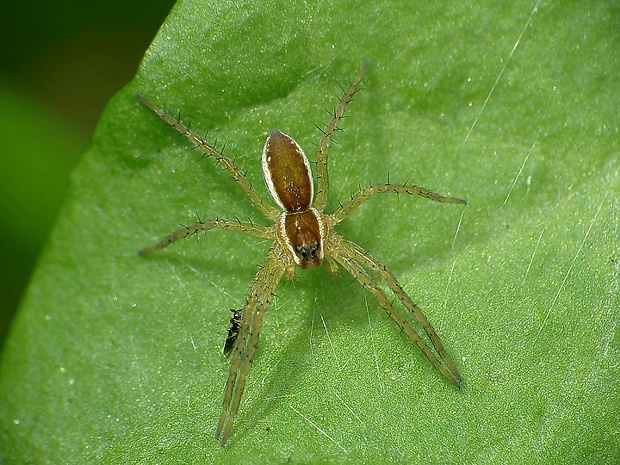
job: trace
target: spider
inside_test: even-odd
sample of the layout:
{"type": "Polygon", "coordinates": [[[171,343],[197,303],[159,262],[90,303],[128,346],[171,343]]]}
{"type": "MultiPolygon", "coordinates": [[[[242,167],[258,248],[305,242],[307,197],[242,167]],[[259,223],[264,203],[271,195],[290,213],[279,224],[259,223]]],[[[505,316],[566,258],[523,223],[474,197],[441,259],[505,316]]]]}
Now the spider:
{"type": "Polygon", "coordinates": [[[230,358],[230,369],[224,392],[223,406],[216,429],[216,437],[223,447],[229,439],[257,346],[264,316],[276,288],[282,278],[293,279],[297,268],[304,269],[324,265],[331,274],[338,275],[340,265],[369,291],[395,322],[415,343],[428,359],[454,386],[459,387],[462,377],[446,352],[438,336],[426,317],[404,290],[395,277],[383,264],[359,246],[338,234],[333,228],[376,193],[390,193],[419,195],[434,201],[453,204],[466,204],[462,199],[444,196],[415,185],[377,184],[363,188],[330,214],[324,213],[329,191],[327,152],[331,139],[369,64],[365,62],[332,113],[330,121],[322,132],[316,155],[317,179],[316,196],[309,162],[302,148],[289,136],[277,129],[269,133],[262,154],[262,171],[269,193],[279,208],[272,207],[253,189],[244,172],[230,159],[181,122],[142,96],[136,93],[137,99],[209,156],[214,157],[231,175],[257,209],[274,224],[268,227],[238,220],[217,218],[184,227],[138,253],[145,254],[164,248],[182,238],[211,229],[223,229],[274,241],[253,282],[242,309],[234,311],[224,349],[225,355],[230,358]],[[430,340],[430,346],[397,310],[376,279],[382,280],[418,322],[430,340]]]}

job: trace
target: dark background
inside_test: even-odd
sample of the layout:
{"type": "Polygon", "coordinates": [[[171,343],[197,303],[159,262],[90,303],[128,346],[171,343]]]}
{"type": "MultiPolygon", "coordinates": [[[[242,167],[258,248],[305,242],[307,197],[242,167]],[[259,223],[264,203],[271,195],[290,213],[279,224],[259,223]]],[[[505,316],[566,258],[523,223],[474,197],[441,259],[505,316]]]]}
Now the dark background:
{"type": "Polygon", "coordinates": [[[3,344],[33,268],[49,234],[68,188],[70,173],[90,139],[100,113],[110,97],[133,77],[142,56],[173,4],[173,0],[110,0],[97,2],[78,0],[46,0],[25,2],[4,2],[0,6],[0,349],[3,344]]]}

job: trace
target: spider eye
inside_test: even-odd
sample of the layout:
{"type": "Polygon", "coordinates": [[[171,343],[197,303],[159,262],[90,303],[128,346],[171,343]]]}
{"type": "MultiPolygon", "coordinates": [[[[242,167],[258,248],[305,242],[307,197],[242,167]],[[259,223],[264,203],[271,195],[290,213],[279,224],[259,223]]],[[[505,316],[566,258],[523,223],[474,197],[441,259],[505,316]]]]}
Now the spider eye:
{"type": "Polygon", "coordinates": [[[316,260],[318,251],[320,247],[319,242],[315,241],[310,244],[304,244],[296,246],[295,249],[296,253],[304,260],[316,260]]]}

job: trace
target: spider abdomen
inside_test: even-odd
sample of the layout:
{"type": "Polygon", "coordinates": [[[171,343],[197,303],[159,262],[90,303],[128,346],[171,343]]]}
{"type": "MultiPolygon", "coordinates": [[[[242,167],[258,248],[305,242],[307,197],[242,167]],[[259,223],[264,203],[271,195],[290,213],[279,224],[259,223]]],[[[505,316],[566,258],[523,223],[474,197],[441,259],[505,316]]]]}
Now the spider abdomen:
{"type": "Polygon", "coordinates": [[[289,136],[278,130],[274,130],[269,135],[264,146],[262,158],[262,165],[263,175],[269,191],[275,202],[284,210],[288,212],[298,212],[307,210],[311,205],[314,195],[313,179],[308,160],[302,148],[289,136]]]}

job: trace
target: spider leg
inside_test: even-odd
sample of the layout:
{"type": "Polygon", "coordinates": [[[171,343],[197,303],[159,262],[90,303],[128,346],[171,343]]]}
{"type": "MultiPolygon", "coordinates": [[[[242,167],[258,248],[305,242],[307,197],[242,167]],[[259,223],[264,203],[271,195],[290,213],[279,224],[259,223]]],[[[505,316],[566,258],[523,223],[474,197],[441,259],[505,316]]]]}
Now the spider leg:
{"type": "Polygon", "coordinates": [[[338,236],[339,246],[338,253],[333,257],[338,261],[368,290],[373,294],[389,315],[409,336],[416,344],[434,366],[455,386],[459,388],[462,378],[457,369],[447,354],[438,336],[424,314],[415,304],[402,288],[394,276],[385,266],[354,243],[338,236]],[[426,333],[431,341],[440,358],[445,363],[445,367],[425,342],[415,331],[411,325],[397,313],[383,291],[371,278],[363,267],[373,271],[383,278],[389,287],[396,295],[406,308],[411,311],[426,333]]]}
{"type": "Polygon", "coordinates": [[[135,97],[169,125],[175,129],[197,147],[204,151],[207,155],[212,156],[229,172],[234,180],[243,190],[252,203],[266,218],[274,220],[278,216],[279,211],[265,202],[263,198],[253,189],[251,184],[247,179],[245,173],[231,160],[213,146],[206,142],[205,139],[192,130],[178,119],[158,107],[148,99],[135,92],[135,97]]]}
{"type": "Polygon", "coordinates": [[[190,226],[186,226],[172,233],[154,245],[144,248],[139,251],[140,256],[166,247],[172,243],[191,235],[217,228],[229,230],[256,237],[266,238],[264,239],[274,238],[270,228],[250,223],[241,222],[237,220],[223,219],[216,218],[206,221],[201,221],[190,226]]]}
{"type": "Polygon", "coordinates": [[[284,273],[285,267],[281,262],[282,251],[277,243],[270,251],[266,259],[260,267],[250,290],[243,309],[239,326],[239,330],[231,358],[229,375],[225,389],[223,405],[216,432],[216,439],[220,439],[220,443],[223,447],[229,438],[234,420],[236,416],[257,345],[264,315],[274,291],[284,273]]]}
{"type": "Polygon", "coordinates": [[[385,193],[391,193],[417,195],[424,197],[437,202],[455,204],[466,204],[465,200],[458,198],[444,196],[422,187],[411,185],[397,185],[396,184],[378,184],[369,186],[362,189],[355,194],[347,201],[341,205],[339,209],[329,216],[331,222],[331,226],[338,224],[340,222],[374,194],[385,193]]]}
{"type": "Polygon", "coordinates": [[[369,62],[365,62],[360,69],[353,81],[340,100],[339,103],[332,113],[332,117],[325,129],[319,144],[316,157],[317,165],[317,176],[318,190],[314,204],[317,209],[322,210],[326,204],[328,199],[329,182],[328,178],[327,151],[332,136],[336,129],[338,124],[344,113],[347,105],[352,99],[361,80],[370,64],[369,62]]]}

